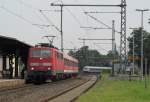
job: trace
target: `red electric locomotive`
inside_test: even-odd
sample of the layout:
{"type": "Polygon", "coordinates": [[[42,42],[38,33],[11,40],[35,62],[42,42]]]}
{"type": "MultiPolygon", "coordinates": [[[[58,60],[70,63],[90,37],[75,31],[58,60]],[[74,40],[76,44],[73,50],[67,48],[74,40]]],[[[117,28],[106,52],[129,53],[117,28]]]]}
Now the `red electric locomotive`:
{"type": "Polygon", "coordinates": [[[61,52],[56,48],[54,47],[49,47],[38,46],[30,48],[29,52],[28,63],[27,74],[25,79],[26,83],[34,82],[39,83],[44,82],[48,79],[51,79],[53,81],[60,79],[62,79],[72,77],[76,77],[78,73],[78,60],[68,55],[61,52]]]}

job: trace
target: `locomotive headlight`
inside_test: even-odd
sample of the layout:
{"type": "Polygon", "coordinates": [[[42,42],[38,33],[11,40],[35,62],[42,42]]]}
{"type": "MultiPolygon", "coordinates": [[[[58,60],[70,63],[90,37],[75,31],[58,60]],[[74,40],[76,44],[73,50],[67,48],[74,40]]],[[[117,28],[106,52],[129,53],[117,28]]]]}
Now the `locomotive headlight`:
{"type": "Polygon", "coordinates": [[[48,66],[48,70],[51,70],[50,66],[49,68],[48,66]]]}
{"type": "Polygon", "coordinates": [[[33,66],[31,69],[32,70],[34,70],[33,66]]]}

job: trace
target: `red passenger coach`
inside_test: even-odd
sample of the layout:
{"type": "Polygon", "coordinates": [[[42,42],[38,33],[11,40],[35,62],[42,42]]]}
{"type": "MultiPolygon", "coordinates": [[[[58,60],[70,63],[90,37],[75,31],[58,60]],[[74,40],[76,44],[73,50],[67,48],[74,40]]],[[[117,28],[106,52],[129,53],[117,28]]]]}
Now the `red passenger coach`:
{"type": "Polygon", "coordinates": [[[68,75],[71,73],[72,77],[76,77],[77,74],[75,73],[78,73],[78,60],[77,60],[74,58],[65,54],[64,55],[64,72],[67,76],[68,75]]]}
{"type": "Polygon", "coordinates": [[[71,77],[76,77],[78,73],[78,60],[66,54],[64,54],[57,49],[58,48],[50,47],[37,46],[35,47],[30,48],[29,52],[28,63],[28,68],[27,72],[26,79],[25,78],[26,83],[33,82],[44,82],[48,79],[51,79],[53,81],[60,79],[63,79],[71,77]]]}

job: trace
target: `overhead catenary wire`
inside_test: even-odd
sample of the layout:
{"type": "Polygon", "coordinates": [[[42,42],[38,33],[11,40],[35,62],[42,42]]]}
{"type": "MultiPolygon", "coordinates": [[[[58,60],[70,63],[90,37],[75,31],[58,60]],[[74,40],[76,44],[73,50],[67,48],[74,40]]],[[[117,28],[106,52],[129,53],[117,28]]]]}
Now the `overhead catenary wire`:
{"type": "MultiPolygon", "coordinates": [[[[71,15],[74,19],[79,25],[79,27],[80,29],[82,25],[80,21],[74,13],[73,12],[72,13],[70,9],[66,8],[67,10],[71,15]]],[[[87,29],[84,29],[85,34],[88,35],[88,33],[87,29]]]]}
{"type": "MultiPolygon", "coordinates": [[[[81,6],[80,7],[83,12],[85,12],[84,8],[81,6]]],[[[85,30],[85,32],[88,36],[88,30],[85,30]]],[[[86,18],[87,22],[87,26],[88,24],[88,17],[86,18]]],[[[81,27],[81,26],[80,25],[80,27],[81,27]]]]}
{"type": "MultiPolygon", "coordinates": [[[[112,27],[111,27],[100,20],[93,16],[88,14],[89,13],[84,12],[85,14],[96,21],[100,23],[109,29],[112,29],[112,27]]],[[[114,31],[120,34],[120,32],[116,30],[114,31]]]]}
{"type": "Polygon", "coordinates": [[[15,0],[26,7],[34,10],[37,11],[37,12],[34,12],[34,13],[39,20],[44,21],[37,13],[38,12],[39,8],[34,7],[30,4],[25,3],[23,0],[15,0]]]}
{"type": "Polygon", "coordinates": [[[42,15],[48,22],[48,23],[58,31],[61,32],[59,28],[46,16],[43,12],[44,11],[40,10],[39,11],[42,15]]]}
{"type": "Polygon", "coordinates": [[[27,7],[29,8],[36,9],[38,8],[36,8],[31,5],[26,3],[22,0],[15,0],[19,3],[22,4],[27,7]]]}
{"type": "MultiPolygon", "coordinates": [[[[40,16],[41,14],[40,12],[40,15],[38,14],[40,9],[33,6],[34,5],[29,4],[22,0],[15,0],[26,7],[34,10],[38,12],[34,12],[34,13],[39,20],[43,22],[46,21],[40,16]]],[[[45,29],[45,27],[49,27],[51,25],[41,24],[32,24],[39,27],[43,27],[41,28],[45,29]]],[[[46,30],[44,31],[48,33],[46,30]]]]}
{"type": "MultiPolygon", "coordinates": [[[[38,12],[34,12],[34,14],[35,14],[37,18],[40,18],[38,19],[44,22],[45,20],[49,23],[47,24],[33,24],[33,25],[41,27],[43,27],[44,30],[46,28],[44,27],[50,28],[50,26],[54,27],[56,30],[60,32],[59,28],[56,26],[54,24],[42,11],[48,11],[49,12],[50,11],[59,12],[59,10],[42,10],[36,7],[35,7],[31,4],[29,4],[22,0],[17,0],[19,3],[24,5],[25,7],[30,8],[38,12]],[[42,12],[39,12],[40,11],[42,12]],[[40,14],[40,15],[39,16],[39,14],[40,14]],[[44,18],[43,19],[43,17],[44,17],[44,18]],[[49,25],[48,26],[48,24],[49,24],[49,25]]],[[[49,31],[46,30],[45,31],[48,35],[49,31]]]]}
{"type": "MultiPolygon", "coordinates": [[[[67,10],[74,19],[79,25],[79,26],[83,26],[82,25],[80,21],[77,17],[70,9],[66,7],[65,9],[67,10]]],[[[56,0],[59,1],[63,4],[63,1],[61,0],[56,0]]]]}
{"type": "Polygon", "coordinates": [[[3,6],[0,6],[0,8],[12,15],[13,15],[21,19],[30,24],[34,24],[33,23],[24,17],[15,13],[12,11],[3,6]]]}
{"type": "Polygon", "coordinates": [[[66,9],[76,21],[80,26],[82,25],[76,16],[67,8],[66,9]]]}
{"type": "Polygon", "coordinates": [[[56,0],[50,3],[55,3],[58,2],[56,3],[61,2],[63,5],[63,1],[61,0],[56,0]]]}
{"type": "Polygon", "coordinates": [[[115,12],[111,11],[113,12],[109,12],[97,11],[91,11],[89,12],[83,12],[86,13],[107,13],[105,14],[112,13],[122,13],[120,12],[115,12]]]}
{"type": "Polygon", "coordinates": [[[27,23],[40,29],[46,33],[48,32],[44,29],[42,28],[44,27],[37,25],[33,25],[35,24],[31,21],[20,15],[14,12],[3,6],[0,6],[1,9],[14,16],[22,20],[27,23]]]}
{"type": "Polygon", "coordinates": [[[96,18],[92,16],[87,13],[85,13],[86,15],[93,19],[97,21],[106,27],[110,29],[112,28],[108,25],[104,23],[96,18]]]}
{"type": "MultiPolygon", "coordinates": [[[[30,24],[34,26],[36,26],[32,24],[34,24],[34,23],[22,16],[10,10],[3,6],[0,6],[0,8],[12,15],[17,17],[30,24]]],[[[41,29],[43,29],[43,28],[36,25],[37,27],[41,29]]]]}
{"type": "Polygon", "coordinates": [[[113,43],[93,43],[96,44],[109,44],[109,45],[113,43]]]}
{"type": "Polygon", "coordinates": [[[107,50],[99,45],[95,44],[96,46],[107,52],[110,50],[107,50]]]}
{"type": "MultiPolygon", "coordinates": [[[[65,8],[71,15],[77,23],[81,26],[81,24],[77,17],[72,13],[70,9],[66,8],[65,8]]],[[[57,0],[60,1],[63,5],[63,1],[61,0],[57,0]]]]}
{"type": "Polygon", "coordinates": [[[61,12],[61,10],[54,10],[56,9],[52,10],[42,9],[42,11],[43,11],[47,12],[45,11],[50,12],[61,12]]]}

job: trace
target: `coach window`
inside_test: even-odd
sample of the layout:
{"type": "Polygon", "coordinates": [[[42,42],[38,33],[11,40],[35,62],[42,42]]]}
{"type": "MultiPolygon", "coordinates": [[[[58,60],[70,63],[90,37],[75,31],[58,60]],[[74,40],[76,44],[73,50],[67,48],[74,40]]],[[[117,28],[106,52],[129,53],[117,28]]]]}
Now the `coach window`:
{"type": "Polygon", "coordinates": [[[58,58],[58,55],[56,51],[55,53],[55,57],[58,58]]]}
{"type": "Polygon", "coordinates": [[[60,59],[60,53],[58,53],[58,59],[60,59]]]}
{"type": "Polygon", "coordinates": [[[60,54],[60,58],[62,61],[63,57],[63,54],[60,54]]]}
{"type": "Polygon", "coordinates": [[[70,66],[70,63],[68,59],[67,62],[68,66],[70,66]]]}
{"type": "Polygon", "coordinates": [[[72,62],[70,60],[69,63],[70,61],[70,66],[72,66],[72,62]]]}
{"type": "Polygon", "coordinates": [[[64,59],[64,64],[67,65],[67,61],[68,60],[64,59]]]}
{"type": "Polygon", "coordinates": [[[57,51],[57,57],[59,60],[59,53],[57,51]]]}
{"type": "Polygon", "coordinates": [[[70,67],[70,61],[68,59],[68,64],[70,67]]]}
{"type": "Polygon", "coordinates": [[[74,62],[72,62],[72,66],[74,66],[74,62]]]}
{"type": "Polygon", "coordinates": [[[66,58],[66,64],[68,67],[68,60],[66,58]]]}
{"type": "Polygon", "coordinates": [[[61,60],[62,60],[62,54],[60,53],[58,53],[57,58],[61,60]]]}
{"type": "Polygon", "coordinates": [[[68,67],[68,62],[66,58],[66,64],[68,67]]]}
{"type": "Polygon", "coordinates": [[[57,57],[59,60],[59,53],[57,51],[57,57]]]}
{"type": "Polygon", "coordinates": [[[72,62],[70,60],[70,66],[72,66],[72,62]]]}
{"type": "Polygon", "coordinates": [[[74,62],[72,62],[72,66],[74,66],[74,62]]]}
{"type": "Polygon", "coordinates": [[[72,61],[70,61],[70,66],[72,66],[72,61]]]}
{"type": "Polygon", "coordinates": [[[60,53],[57,52],[57,58],[60,59],[60,53]]]}
{"type": "Polygon", "coordinates": [[[64,61],[65,65],[67,65],[67,60],[65,58],[64,61]]]}

